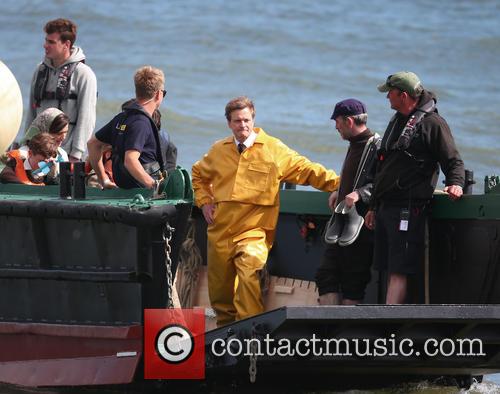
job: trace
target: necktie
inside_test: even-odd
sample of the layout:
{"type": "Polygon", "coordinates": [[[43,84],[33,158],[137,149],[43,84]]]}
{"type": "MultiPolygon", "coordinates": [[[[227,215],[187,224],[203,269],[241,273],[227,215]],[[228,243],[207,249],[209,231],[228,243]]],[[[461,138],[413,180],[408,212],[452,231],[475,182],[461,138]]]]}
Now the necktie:
{"type": "Polygon", "coordinates": [[[240,154],[244,151],[246,147],[243,143],[239,143],[238,146],[238,150],[240,154]]]}

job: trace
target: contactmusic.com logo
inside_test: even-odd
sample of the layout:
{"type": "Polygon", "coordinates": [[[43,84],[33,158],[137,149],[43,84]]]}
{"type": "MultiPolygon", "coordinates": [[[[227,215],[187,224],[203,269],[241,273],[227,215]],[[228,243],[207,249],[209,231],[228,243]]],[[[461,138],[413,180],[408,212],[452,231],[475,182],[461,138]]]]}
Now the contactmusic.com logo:
{"type": "Polygon", "coordinates": [[[144,309],[144,350],[145,354],[144,377],[148,379],[205,379],[205,317],[203,309],[144,309]]]}

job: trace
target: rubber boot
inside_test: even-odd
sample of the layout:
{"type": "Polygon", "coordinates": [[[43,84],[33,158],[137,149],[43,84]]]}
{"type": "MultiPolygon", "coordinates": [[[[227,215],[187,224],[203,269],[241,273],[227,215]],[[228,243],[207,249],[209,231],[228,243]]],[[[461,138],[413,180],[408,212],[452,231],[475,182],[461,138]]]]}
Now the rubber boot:
{"type": "Polygon", "coordinates": [[[344,225],[344,220],[345,222],[344,216],[342,212],[345,208],[345,204],[342,200],[337,206],[328,223],[324,238],[325,242],[329,244],[335,244],[339,239],[342,233],[344,225]]]}
{"type": "Polygon", "coordinates": [[[355,204],[350,208],[343,208],[344,223],[343,230],[341,235],[338,239],[339,246],[347,246],[352,244],[358,237],[364,223],[364,218],[359,215],[356,209],[355,204]]]}

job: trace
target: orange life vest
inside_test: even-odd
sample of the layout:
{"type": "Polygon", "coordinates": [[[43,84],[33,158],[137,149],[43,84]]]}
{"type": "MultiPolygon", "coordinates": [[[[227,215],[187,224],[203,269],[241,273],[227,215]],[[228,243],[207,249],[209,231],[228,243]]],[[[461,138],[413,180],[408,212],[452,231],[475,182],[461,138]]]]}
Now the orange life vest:
{"type": "Polygon", "coordinates": [[[31,182],[24,167],[24,162],[23,158],[22,158],[19,150],[14,150],[7,153],[7,154],[10,158],[15,159],[16,163],[15,170],[15,174],[20,181],[24,184],[38,186],[43,186],[46,184],[42,183],[35,183],[31,182]]]}
{"type": "MultiPolygon", "coordinates": [[[[105,150],[103,153],[102,160],[105,172],[110,180],[113,181],[112,160],[112,151],[110,148],[109,150],[105,150]]],[[[87,175],[91,173],[92,169],[89,159],[87,159],[85,165],[85,172],[87,175]]]]}

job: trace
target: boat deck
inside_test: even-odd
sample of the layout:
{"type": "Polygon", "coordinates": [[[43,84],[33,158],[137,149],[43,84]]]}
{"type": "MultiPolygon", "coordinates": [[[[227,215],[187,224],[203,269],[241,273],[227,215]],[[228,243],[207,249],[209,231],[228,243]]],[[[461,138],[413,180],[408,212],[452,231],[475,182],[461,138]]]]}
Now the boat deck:
{"type": "Polygon", "coordinates": [[[291,379],[295,376],[331,376],[345,374],[409,375],[430,376],[453,375],[480,375],[500,372],[500,305],[360,305],[348,306],[285,307],[208,332],[206,336],[207,368],[215,373],[223,372],[226,367],[248,375],[249,355],[245,353],[250,339],[254,338],[260,343],[254,351],[257,355],[256,363],[263,379],[276,379],[281,373],[291,379]],[[240,346],[235,340],[243,341],[242,355],[236,356],[227,353],[237,354],[240,346]]]}

